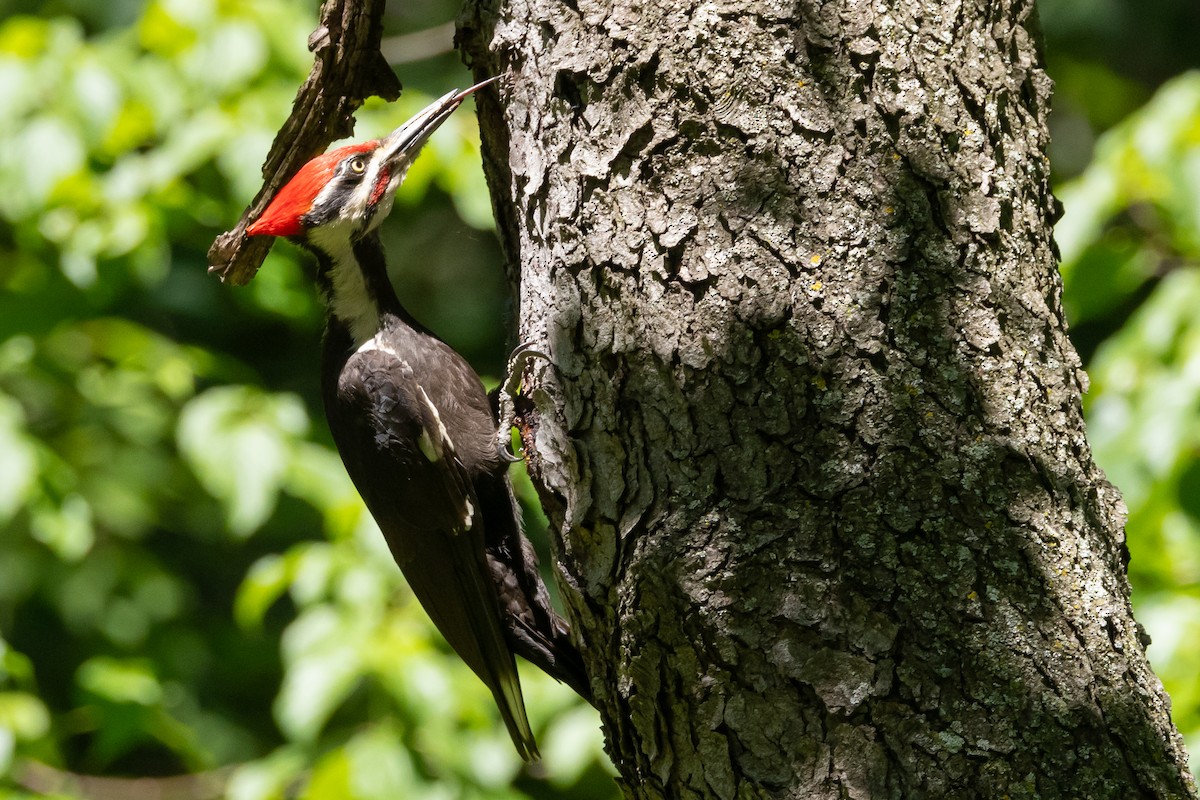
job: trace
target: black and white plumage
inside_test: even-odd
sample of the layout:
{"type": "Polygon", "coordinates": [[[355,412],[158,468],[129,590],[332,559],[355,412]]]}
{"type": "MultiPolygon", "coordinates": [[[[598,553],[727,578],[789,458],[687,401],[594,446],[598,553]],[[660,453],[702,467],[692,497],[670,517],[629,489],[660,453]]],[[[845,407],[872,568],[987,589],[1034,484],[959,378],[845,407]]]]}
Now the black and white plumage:
{"type": "Polygon", "coordinates": [[[513,654],[519,654],[589,699],[590,692],[579,655],[570,640],[567,624],[551,607],[532,549],[521,530],[520,515],[507,475],[508,460],[496,444],[497,422],[478,376],[460,355],[411,317],[401,305],[391,285],[376,227],[389,211],[393,194],[423,141],[477,87],[442,98],[385,139],[342,148],[313,160],[283,189],[248,233],[252,235],[284,235],[313,252],[318,261],[318,285],[328,312],[322,364],[322,389],[330,430],[348,472],[385,537],[412,590],[450,645],[490,688],[518,751],[529,761],[539,755],[525,712],[513,654]]]}

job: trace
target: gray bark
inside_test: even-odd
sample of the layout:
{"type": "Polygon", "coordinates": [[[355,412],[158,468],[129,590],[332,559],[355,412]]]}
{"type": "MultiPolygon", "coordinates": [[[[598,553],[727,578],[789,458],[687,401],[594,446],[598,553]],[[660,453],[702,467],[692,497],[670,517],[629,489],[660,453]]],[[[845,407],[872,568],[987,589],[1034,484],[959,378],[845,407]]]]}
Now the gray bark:
{"type": "Polygon", "coordinates": [[[1039,62],[1029,0],[740,2],[476,0],[463,16],[462,42],[480,76],[507,73],[499,106],[481,100],[486,162],[519,306],[519,337],[550,353],[553,366],[530,370],[535,408],[521,420],[532,467],[553,522],[563,585],[594,682],[611,752],[628,798],[1176,798],[1196,796],[1162,686],[1149,669],[1128,599],[1120,497],[1091,460],[1079,400],[1087,381],[1065,331],[1052,239],[1046,120],[1051,84],[1039,62]]]}

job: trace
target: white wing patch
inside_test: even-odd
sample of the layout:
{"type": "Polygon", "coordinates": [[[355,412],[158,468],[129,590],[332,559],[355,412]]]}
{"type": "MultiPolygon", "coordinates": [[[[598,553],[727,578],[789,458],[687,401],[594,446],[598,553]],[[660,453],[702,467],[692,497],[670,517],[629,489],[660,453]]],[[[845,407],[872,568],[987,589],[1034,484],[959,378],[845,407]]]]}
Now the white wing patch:
{"type": "Polygon", "coordinates": [[[403,368],[411,374],[411,368],[401,354],[381,337],[383,332],[379,331],[358,346],[356,352],[361,353],[372,351],[378,351],[397,359],[402,364],[403,368]]]}
{"type": "MultiPolygon", "coordinates": [[[[418,385],[419,391],[437,426],[436,436],[431,434],[428,428],[423,428],[422,433],[418,440],[418,445],[422,452],[431,462],[435,462],[444,457],[446,453],[454,455],[454,446],[442,421],[437,408],[432,402],[423,388],[418,385]]],[[[462,525],[464,531],[470,530],[473,523],[474,510],[473,505],[468,497],[463,497],[464,504],[462,525]]]]}
{"type": "MultiPolygon", "coordinates": [[[[423,426],[417,441],[418,448],[430,463],[438,463],[448,454],[453,457],[455,449],[436,406],[428,396],[423,387],[417,384],[417,388],[436,425],[436,431],[431,431],[428,426],[423,426]]],[[[396,359],[411,376],[411,368],[403,357],[383,339],[381,332],[363,341],[357,348],[356,353],[378,351],[396,359]]],[[[462,531],[468,531],[472,528],[475,509],[469,497],[463,497],[463,506],[462,531]]]]}
{"type": "MultiPolygon", "coordinates": [[[[435,440],[427,428],[422,433],[422,440],[429,440],[430,446],[437,454],[438,458],[442,456],[445,450],[454,451],[454,446],[442,421],[439,412],[426,393],[423,387],[418,385],[418,389],[437,426],[437,435],[435,440]]],[[[422,447],[424,453],[424,445],[422,447]]]]}
{"type": "Polygon", "coordinates": [[[418,446],[424,456],[431,462],[438,462],[442,457],[441,448],[435,444],[429,434],[428,429],[423,428],[420,436],[418,439],[418,446]]]}

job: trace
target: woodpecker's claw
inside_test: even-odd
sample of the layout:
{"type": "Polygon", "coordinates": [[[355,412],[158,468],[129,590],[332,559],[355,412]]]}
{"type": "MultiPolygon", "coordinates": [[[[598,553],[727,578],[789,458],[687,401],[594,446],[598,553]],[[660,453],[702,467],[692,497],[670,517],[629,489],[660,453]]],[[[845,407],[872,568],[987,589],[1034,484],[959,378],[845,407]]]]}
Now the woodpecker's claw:
{"type": "Polygon", "coordinates": [[[523,373],[531,360],[539,358],[549,362],[551,358],[543,352],[533,349],[532,343],[526,342],[514,349],[509,358],[506,377],[497,389],[499,428],[497,434],[498,450],[502,459],[511,462],[522,461],[521,457],[511,451],[511,430],[514,424],[516,414],[514,397],[521,391],[523,373]]]}
{"type": "MultiPolygon", "coordinates": [[[[524,459],[517,455],[511,450],[511,446],[509,442],[501,441],[497,441],[497,451],[501,461],[508,463],[516,463],[520,462],[524,459]]],[[[502,428],[501,435],[504,432],[502,428]]],[[[511,442],[511,433],[509,438],[511,442]]]]}
{"type": "Polygon", "coordinates": [[[526,342],[514,349],[508,359],[506,380],[503,385],[503,392],[513,396],[519,393],[521,387],[523,373],[531,360],[539,358],[549,362],[551,357],[541,351],[535,350],[531,342],[526,342]]]}

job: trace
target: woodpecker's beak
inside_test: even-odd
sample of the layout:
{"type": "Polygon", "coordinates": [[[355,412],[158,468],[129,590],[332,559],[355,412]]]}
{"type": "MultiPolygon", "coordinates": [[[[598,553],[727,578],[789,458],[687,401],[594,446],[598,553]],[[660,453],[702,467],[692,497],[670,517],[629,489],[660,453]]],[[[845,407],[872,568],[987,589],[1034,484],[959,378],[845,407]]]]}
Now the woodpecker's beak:
{"type": "Polygon", "coordinates": [[[392,174],[400,173],[408,167],[433,132],[474,92],[498,80],[498,75],[461,91],[454,90],[428,106],[382,140],[374,159],[392,174]]]}

